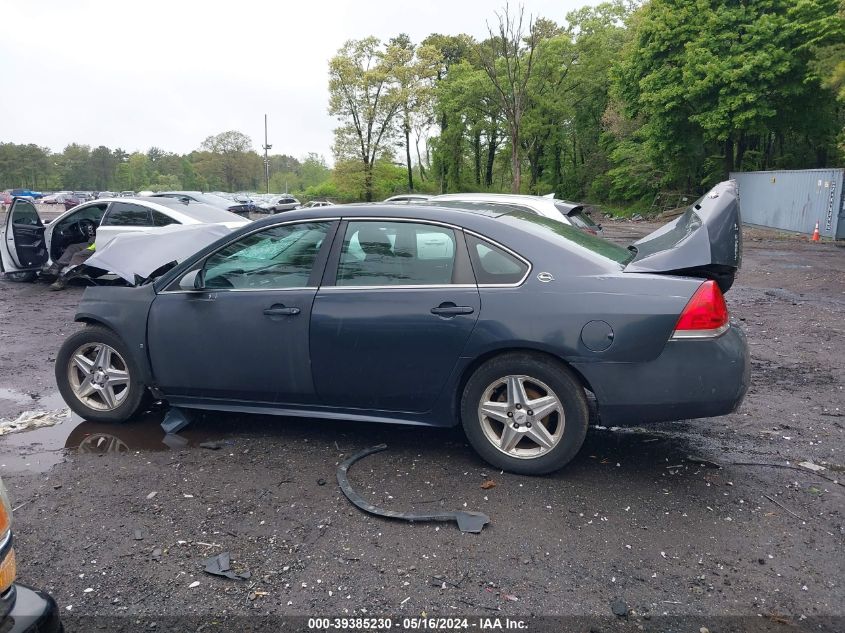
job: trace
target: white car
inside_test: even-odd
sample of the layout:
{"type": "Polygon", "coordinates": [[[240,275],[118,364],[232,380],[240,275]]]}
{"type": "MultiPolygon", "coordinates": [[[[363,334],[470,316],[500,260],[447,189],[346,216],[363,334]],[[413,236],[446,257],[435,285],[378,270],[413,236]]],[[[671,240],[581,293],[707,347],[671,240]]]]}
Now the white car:
{"type": "Polygon", "coordinates": [[[515,194],[475,193],[457,193],[436,196],[429,199],[426,203],[438,206],[460,207],[460,203],[468,203],[476,205],[500,205],[507,206],[510,211],[517,209],[559,221],[591,234],[602,236],[602,227],[590,218],[583,205],[554,198],[550,196],[539,196],[515,194]]]}
{"type": "Polygon", "coordinates": [[[432,196],[425,194],[400,194],[388,198],[382,201],[386,203],[409,202],[423,202],[429,200],[432,196]]]}
{"type": "Polygon", "coordinates": [[[12,204],[0,231],[0,268],[10,280],[31,282],[42,268],[47,268],[62,255],[69,245],[88,242],[90,235],[96,235],[95,250],[99,250],[119,234],[137,232],[155,232],[163,227],[176,224],[223,224],[232,229],[248,224],[248,220],[227,211],[205,204],[170,198],[114,198],[100,199],[77,206],[62,214],[45,226],[32,202],[18,197],[12,204]]]}

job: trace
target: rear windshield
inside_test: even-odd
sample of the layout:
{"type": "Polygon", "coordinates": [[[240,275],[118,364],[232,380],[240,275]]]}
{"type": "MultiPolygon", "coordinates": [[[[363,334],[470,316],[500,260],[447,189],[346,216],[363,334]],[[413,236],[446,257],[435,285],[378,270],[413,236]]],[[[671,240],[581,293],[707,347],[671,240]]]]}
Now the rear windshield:
{"type": "Polygon", "coordinates": [[[601,238],[592,235],[556,220],[520,211],[510,214],[511,216],[548,230],[565,239],[591,251],[596,254],[623,265],[629,263],[636,254],[632,251],[601,238]]]}

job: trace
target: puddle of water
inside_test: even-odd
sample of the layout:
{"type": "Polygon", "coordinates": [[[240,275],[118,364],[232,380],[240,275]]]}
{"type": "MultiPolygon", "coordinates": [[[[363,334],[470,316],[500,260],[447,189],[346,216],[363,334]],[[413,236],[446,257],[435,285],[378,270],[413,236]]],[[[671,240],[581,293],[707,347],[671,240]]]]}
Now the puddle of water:
{"type": "Polygon", "coordinates": [[[83,454],[119,454],[140,451],[155,451],[176,450],[196,446],[203,442],[219,438],[224,434],[208,428],[201,418],[177,434],[165,434],[160,425],[163,417],[163,412],[149,411],[129,422],[116,424],[91,422],[73,414],[59,424],[10,434],[0,438],[0,472],[44,472],[64,461],[68,451],[83,454]]]}
{"type": "Polygon", "coordinates": [[[43,395],[33,395],[18,390],[7,388],[0,388],[0,400],[5,400],[37,410],[47,410],[49,411],[66,408],[66,405],[58,391],[43,395]]]}

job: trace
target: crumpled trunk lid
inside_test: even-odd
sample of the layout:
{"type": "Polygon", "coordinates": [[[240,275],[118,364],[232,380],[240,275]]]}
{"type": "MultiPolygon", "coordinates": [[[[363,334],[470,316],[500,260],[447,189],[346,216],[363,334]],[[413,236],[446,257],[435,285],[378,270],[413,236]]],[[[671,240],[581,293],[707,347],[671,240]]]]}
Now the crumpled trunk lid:
{"type": "Polygon", "coordinates": [[[741,265],[742,251],[742,235],[739,199],[735,181],[725,181],[717,185],[692,205],[679,217],[629,246],[636,254],[625,268],[625,272],[673,274],[714,279],[724,293],[730,288],[741,265]]]}

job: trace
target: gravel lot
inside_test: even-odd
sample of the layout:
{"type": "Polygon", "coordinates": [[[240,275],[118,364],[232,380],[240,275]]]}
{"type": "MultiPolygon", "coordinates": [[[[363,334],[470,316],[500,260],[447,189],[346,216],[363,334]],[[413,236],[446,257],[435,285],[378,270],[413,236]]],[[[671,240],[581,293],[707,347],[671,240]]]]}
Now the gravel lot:
{"type": "MultiPolygon", "coordinates": [[[[219,630],[219,617],[299,615],[485,616],[578,615],[578,631],[668,626],[666,616],[683,616],[676,630],[844,630],[845,624],[843,483],[845,402],[845,249],[755,229],[746,229],[744,268],[726,300],[749,335],[753,365],[751,390],[739,411],[729,416],[626,430],[591,429],[581,455],[563,472],[537,479],[494,472],[476,457],[459,431],[221,414],[207,415],[165,444],[156,412],[128,425],[97,425],[68,417],[60,425],[0,437],[0,470],[13,498],[20,581],[48,590],[59,601],[69,632],[100,629],[219,630]],[[357,449],[383,442],[390,447],[351,469],[352,484],[376,504],[395,510],[480,510],[493,519],[480,535],[462,534],[452,523],[409,524],[370,517],[350,505],[335,484],[335,466],[357,449]],[[202,573],[205,557],[230,551],[235,571],[250,570],[251,579],[239,582],[202,573]],[[223,442],[220,451],[198,447],[209,439],[223,442]],[[817,473],[797,465],[805,460],[826,467],[817,473]],[[190,625],[167,616],[195,616],[190,625]],[[617,619],[612,609],[629,612],[626,620],[617,619]]],[[[53,293],[43,284],[19,284],[0,279],[0,419],[28,411],[61,409],[53,378],[53,359],[62,339],[78,327],[71,319],[82,289],[53,293]]],[[[609,236],[625,244],[655,228],[649,223],[607,222],[609,236]]]]}

